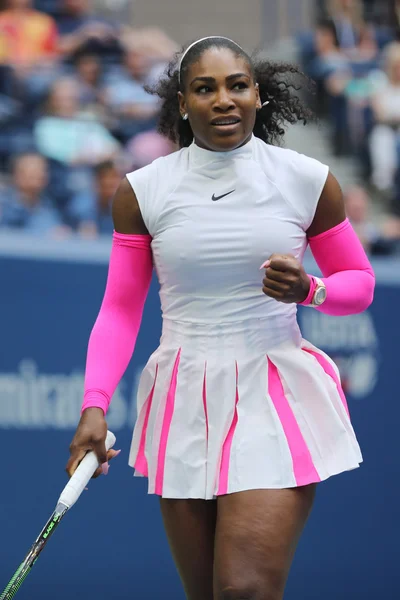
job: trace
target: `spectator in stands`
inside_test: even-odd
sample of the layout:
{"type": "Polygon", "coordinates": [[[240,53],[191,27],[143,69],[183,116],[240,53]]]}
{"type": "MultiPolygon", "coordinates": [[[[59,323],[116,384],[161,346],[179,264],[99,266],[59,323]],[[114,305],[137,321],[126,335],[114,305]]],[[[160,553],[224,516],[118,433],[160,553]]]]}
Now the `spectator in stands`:
{"type": "Polygon", "coordinates": [[[132,137],[138,133],[156,128],[159,106],[159,99],[145,91],[144,87],[149,81],[151,75],[152,65],[149,55],[134,45],[125,47],[124,69],[115,79],[111,80],[105,91],[105,101],[119,121],[113,132],[124,144],[132,137]]]}
{"type": "Polygon", "coordinates": [[[340,134],[341,143],[345,151],[350,149],[365,161],[368,154],[366,140],[370,130],[372,121],[371,104],[372,97],[381,84],[381,73],[379,67],[379,50],[374,28],[364,25],[360,29],[359,41],[355,47],[347,53],[347,67],[332,73],[326,82],[326,88],[332,97],[331,106],[336,108],[336,114],[339,114],[338,106],[342,108],[339,118],[334,119],[336,129],[340,134]]]}
{"type": "Polygon", "coordinates": [[[370,219],[369,212],[369,199],[365,188],[356,185],[345,190],[344,195],[346,214],[365,249],[368,253],[371,249],[373,244],[379,237],[379,232],[377,228],[370,219]]]}
{"type": "Polygon", "coordinates": [[[113,223],[111,213],[111,207],[112,199],[117,189],[121,179],[121,174],[113,161],[106,161],[96,166],[95,171],[95,184],[93,189],[87,189],[78,194],[73,198],[66,211],[67,221],[75,231],[77,231],[82,237],[93,238],[103,234],[111,234],[113,230],[113,223]]]}
{"type": "Polygon", "coordinates": [[[363,0],[365,9],[364,12],[367,19],[385,27],[395,27],[395,23],[398,22],[396,12],[400,9],[400,4],[399,0],[363,0]]]}
{"type": "Polygon", "coordinates": [[[344,50],[350,50],[357,46],[358,42],[360,28],[363,22],[363,5],[361,0],[329,0],[327,5],[328,7],[328,13],[330,17],[334,22],[339,43],[340,48],[344,50]]]}
{"type": "Polygon", "coordinates": [[[23,105],[19,99],[18,87],[19,87],[12,69],[9,65],[0,64],[0,130],[4,126],[9,123],[11,119],[19,116],[23,105]]]}
{"type": "Polygon", "coordinates": [[[322,25],[321,33],[326,39],[318,40],[314,32],[307,31],[297,34],[297,40],[299,47],[300,61],[304,70],[309,74],[310,66],[321,53],[320,44],[322,40],[324,53],[332,53],[335,48],[335,55],[340,53],[356,63],[375,60],[380,49],[393,39],[393,33],[389,31],[387,27],[380,27],[375,24],[367,23],[364,18],[364,6],[362,0],[326,0],[318,13],[323,17],[320,21],[322,25]]]}
{"type": "Polygon", "coordinates": [[[317,97],[319,114],[328,116],[332,127],[332,144],[335,154],[341,155],[348,146],[346,111],[346,105],[343,93],[344,86],[340,85],[351,77],[349,60],[340,49],[336,28],[332,20],[328,19],[321,19],[318,24],[315,33],[315,57],[305,65],[308,74],[317,84],[317,97]]]}
{"type": "Polygon", "coordinates": [[[34,147],[32,137],[32,116],[30,112],[26,110],[25,99],[21,94],[21,82],[11,66],[5,64],[0,66],[0,172],[9,169],[9,165],[10,157],[14,154],[18,154],[30,150],[34,147]]]}
{"type": "Polygon", "coordinates": [[[126,151],[127,171],[133,171],[143,167],[151,163],[158,158],[167,155],[176,150],[175,145],[165,137],[155,131],[151,131],[147,132],[144,132],[133,137],[127,145],[126,151]]]}
{"type": "Polygon", "coordinates": [[[388,214],[385,221],[383,229],[384,235],[387,240],[393,243],[393,250],[400,253],[400,163],[396,173],[394,189],[389,206],[388,214]]]}
{"type": "Polygon", "coordinates": [[[394,42],[387,47],[386,58],[386,80],[378,93],[373,97],[373,110],[376,124],[372,131],[369,142],[372,167],[372,181],[378,190],[386,193],[393,188],[394,179],[399,163],[400,133],[400,43],[394,42]]]}
{"type": "Polygon", "coordinates": [[[55,20],[50,16],[33,8],[34,4],[33,0],[5,0],[6,9],[0,13],[0,62],[3,66],[0,77],[5,75],[13,88],[13,93],[23,100],[26,109],[22,119],[26,124],[32,116],[36,106],[43,98],[52,82],[58,77],[58,33],[55,20]],[[4,73],[4,66],[9,66],[10,71],[4,73]]]}
{"type": "Polygon", "coordinates": [[[48,181],[48,172],[46,160],[38,154],[23,154],[14,159],[12,174],[12,183],[1,192],[2,204],[0,214],[0,225],[4,227],[23,230],[30,233],[40,235],[49,234],[56,236],[69,232],[62,225],[61,219],[52,205],[46,194],[46,189],[48,181]]]}
{"type": "MultiPolygon", "coordinates": [[[[88,188],[73,197],[66,211],[66,222],[84,237],[92,238],[102,234],[112,233],[113,227],[111,212],[111,202],[121,179],[121,170],[119,165],[112,161],[106,161],[95,168],[95,184],[92,188],[88,188]]],[[[161,156],[165,156],[175,150],[174,144],[166,138],[153,131],[149,131],[137,135],[128,143],[126,157],[126,172],[141,168],[149,164],[161,156]]]]}
{"type": "Polygon", "coordinates": [[[175,53],[179,51],[179,46],[163,31],[157,27],[146,27],[138,29],[125,28],[121,37],[121,41],[124,48],[136,49],[146,56],[149,64],[149,71],[147,75],[145,83],[151,85],[156,84],[172,59],[175,53]]]}
{"type": "Polygon", "coordinates": [[[51,17],[32,8],[33,0],[7,0],[5,10],[0,13],[0,63],[11,65],[17,74],[23,78],[28,75],[33,68],[42,65],[47,61],[53,61],[57,50],[58,37],[56,23],[51,17]]]}
{"type": "Polygon", "coordinates": [[[121,54],[121,50],[119,42],[120,29],[121,28],[95,15],[92,11],[91,0],[63,0],[63,4],[61,14],[58,20],[58,29],[60,34],[59,51],[65,58],[69,58],[84,46],[93,52],[100,54],[105,57],[114,57],[121,54]]]}
{"type": "Polygon", "coordinates": [[[348,66],[348,60],[340,50],[336,29],[333,21],[328,19],[320,20],[317,25],[315,33],[315,45],[316,57],[311,63],[309,69],[309,74],[314,80],[323,82],[328,77],[339,70],[340,71],[347,70],[348,66]]]}
{"type": "Polygon", "coordinates": [[[348,51],[348,56],[353,63],[371,65],[377,66],[377,62],[379,58],[379,47],[376,35],[376,29],[370,24],[363,24],[360,26],[358,40],[356,46],[348,51]]]}
{"type": "Polygon", "coordinates": [[[103,121],[105,117],[105,108],[103,104],[104,95],[103,88],[104,84],[103,77],[103,65],[100,56],[84,48],[75,55],[73,60],[75,69],[74,78],[78,87],[78,95],[79,105],[81,110],[90,114],[96,115],[103,121]]]}
{"type": "Polygon", "coordinates": [[[70,166],[93,166],[105,160],[114,158],[119,153],[119,144],[104,126],[92,118],[82,117],[79,112],[79,90],[75,81],[70,78],[64,78],[57,81],[52,88],[47,107],[47,114],[36,121],[34,133],[37,147],[44,156],[70,166]]]}

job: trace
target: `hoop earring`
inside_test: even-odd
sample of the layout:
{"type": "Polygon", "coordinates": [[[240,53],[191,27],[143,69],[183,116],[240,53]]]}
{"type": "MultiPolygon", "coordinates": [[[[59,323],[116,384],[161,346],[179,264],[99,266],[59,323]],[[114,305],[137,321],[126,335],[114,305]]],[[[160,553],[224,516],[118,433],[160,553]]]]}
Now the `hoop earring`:
{"type": "Polygon", "coordinates": [[[182,115],[182,119],[185,121],[188,120],[188,114],[186,113],[182,115]]]}

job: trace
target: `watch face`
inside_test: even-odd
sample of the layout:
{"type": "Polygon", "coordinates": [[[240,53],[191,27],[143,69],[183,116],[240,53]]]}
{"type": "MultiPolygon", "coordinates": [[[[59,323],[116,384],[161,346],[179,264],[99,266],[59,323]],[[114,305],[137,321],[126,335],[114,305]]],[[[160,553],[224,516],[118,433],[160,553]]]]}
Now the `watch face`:
{"type": "Polygon", "coordinates": [[[322,304],[325,301],[326,297],[326,291],[325,287],[320,287],[316,292],[314,296],[314,304],[318,306],[322,304]]]}

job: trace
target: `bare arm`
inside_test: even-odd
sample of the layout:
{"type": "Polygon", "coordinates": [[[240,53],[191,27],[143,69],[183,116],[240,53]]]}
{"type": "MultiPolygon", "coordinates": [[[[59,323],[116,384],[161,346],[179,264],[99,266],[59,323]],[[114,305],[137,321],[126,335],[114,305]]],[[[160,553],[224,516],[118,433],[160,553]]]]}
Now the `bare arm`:
{"type": "Polygon", "coordinates": [[[320,197],[314,218],[307,232],[307,237],[312,237],[320,234],[338,225],[344,221],[346,216],[342,191],[336,178],[330,172],[320,197]]]}
{"type": "MultiPolygon", "coordinates": [[[[136,235],[147,234],[136,197],[128,181],[124,179],[121,183],[114,198],[112,211],[115,230],[106,289],[101,308],[89,340],[85,378],[85,391],[82,415],[70,448],[71,456],[67,464],[67,471],[71,476],[88,449],[94,449],[105,473],[107,472],[107,458],[115,457],[115,451],[106,452],[105,441],[107,430],[105,414],[114,392],[124,373],[133,353],[141,321],[143,309],[152,275],[152,259],[149,239],[139,243],[134,239],[120,240],[121,234],[136,235]]],[[[99,468],[96,474],[101,472],[99,468]]]]}
{"type": "Polygon", "coordinates": [[[112,207],[112,215],[115,231],[122,234],[143,235],[148,234],[148,231],[144,223],[136,196],[128,180],[124,177],[115,195],[112,207]]]}

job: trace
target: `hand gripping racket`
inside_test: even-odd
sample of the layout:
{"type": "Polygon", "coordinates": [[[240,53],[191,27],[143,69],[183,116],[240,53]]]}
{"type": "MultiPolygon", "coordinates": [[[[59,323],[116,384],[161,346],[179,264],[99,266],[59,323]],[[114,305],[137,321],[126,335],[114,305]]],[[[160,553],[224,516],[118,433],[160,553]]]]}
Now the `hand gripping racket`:
{"type": "MultiPolygon", "coordinates": [[[[96,455],[92,450],[83,459],[61,494],[53,513],[36,540],[22,563],[13,576],[5,589],[1,595],[0,600],[10,600],[14,598],[47,542],[66,513],[76,502],[85,488],[95,471],[99,465],[96,455]]],[[[116,439],[113,433],[108,431],[105,443],[107,451],[114,446],[116,439]]]]}

